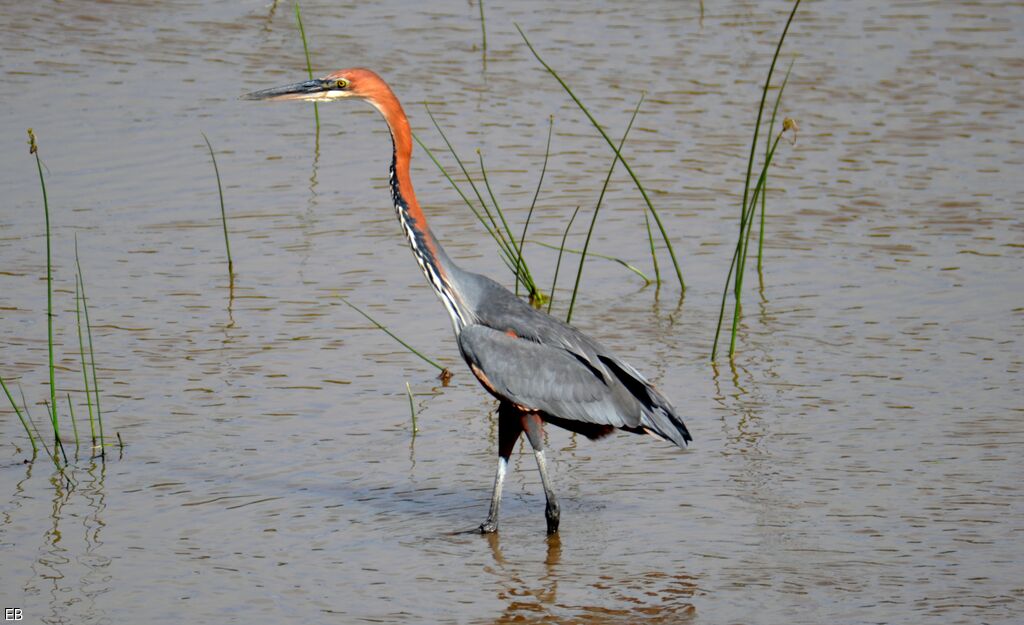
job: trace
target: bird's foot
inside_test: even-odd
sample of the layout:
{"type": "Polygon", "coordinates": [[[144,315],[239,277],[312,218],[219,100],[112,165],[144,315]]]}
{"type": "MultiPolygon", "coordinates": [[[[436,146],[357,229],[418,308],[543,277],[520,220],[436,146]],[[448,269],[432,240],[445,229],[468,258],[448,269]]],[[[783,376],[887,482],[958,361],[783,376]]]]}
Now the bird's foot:
{"type": "Polygon", "coordinates": [[[548,535],[557,533],[560,520],[560,510],[557,502],[549,502],[546,507],[545,511],[545,515],[547,523],[547,531],[548,535]]]}
{"type": "Polygon", "coordinates": [[[497,522],[492,520],[488,519],[478,527],[477,531],[481,534],[489,534],[497,532],[498,528],[497,522]]]}

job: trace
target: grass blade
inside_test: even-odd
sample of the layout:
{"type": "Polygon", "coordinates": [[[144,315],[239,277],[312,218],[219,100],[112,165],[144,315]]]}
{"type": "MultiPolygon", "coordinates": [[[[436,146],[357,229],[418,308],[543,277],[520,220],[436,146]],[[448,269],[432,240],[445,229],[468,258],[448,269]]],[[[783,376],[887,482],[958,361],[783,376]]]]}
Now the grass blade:
{"type": "Polygon", "coordinates": [[[414,402],[413,395],[410,384],[406,381],[406,386],[411,415],[412,427],[412,432],[413,438],[419,431],[417,424],[417,415],[414,402]]]}
{"type": "MultiPolygon", "coordinates": [[[[621,154],[603,128],[565,82],[551,66],[546,63],[532,45],[521,28],[516,23],[516,27],[530,51],[540,63],[556,80],[563,88],[577,105],[615,153],[639,190],[659,229],[671,257],[681,290],[685,292],[685,282],[671,242],[665,228],[644,187],[628,162],[621,154]]],[[[656,281],[660,284],[660,275],[656,275],[656,281]]]]}
{"type": "MultiPolygon", "coordinates": [[[[88,371],[85,356],[85,345],[82,330],[81,305],[81,300],[79,284],[79,277],[76,273],[75,295],[76,303],[76,320],[80,359],[82,370],[84,390],[86,395],[89,417],[91,440],[91,445],[95,447],[96,441],[96,437],[92,399],[89,382],[88,371]]],[[[76,265],[79,265],[78,257],[77,234],[75,240],[75,249],[76,265]]]]}
{"type": "MultiPolygon", "coordinates": [[[[307,39],[301,17],[299,2],[295,2],[295,15],[303,45],[309,80],[313,80],[313,75],[307,39]]],[[[316,134],[319,139],[320,125],[318,111],[318,105],[314,101],[314,111],[316,134]]]]}
{"type": "Polygon", "coordinates": [[[531,302],[537,303],[543,299],[534,282],[522,254],[522,249],[517,243],[498,201],[491,187],[481,151],[478,148],[477,153],[485,186],[501,222],[515,256],[516,277],[517,282],[521,279],[529,292],[531,302]]]}
{"type": "Polygon", "coordinates": [[[27,401],[23,390],[19,383],[19,391],[21,398],[25,416],[29,424],[35,432],[35,437],[43,446],[45,452],[58,470],[62,470],[60,466],[59,461],[55,455],[46,444],[45,437],[42,436],[31,415],[27,401]]]}
{"type": "MultiPolygon", "coordinates": [[[[543,183],[549,159],[551,140],[553,129],[553,116],[549,116],[549,130],[547,138],[544,159],[538,182],[522,231],[519,244],[519,250],[521,251],[525,245],[527,232],[543,183]]],[[[518,289],[520,281],[520,269],[518,260],[515,272],[516,278],[516,287],[515,292],[518,296],[518,289]]]]}
{"type": "MultiPolygon", "coordinates": [[[[750,182],[753,170],[753,165],[765,104],[773,73],[783,44],[801,0],[795,0],[794,4],[775,49],[766,79],[764,84],[758,109],[744,183],[744,190],[741,207],[738,239],[724,289],[711,357],[712,361],[716,359],[718,344],[730,280],[732,281],[734,296],[734,312],[731,332],[729,356],[734,357],[736,333],[741,306],[743,276],[746,258],[746,243],[753,214],[754,202],[750,196],[751,190],[750,182]]],[[[774,149],[774,145],[769,153],[758,180],[758,187],[763,185],[774,149]]]]}
{"type": "MultiPolygon", "coordinates": [[[[653,282],[652,280],[638,268],[621,258],[591,251],[587,251],[588,256],[616,262],[645,281],[645,286],[653,282]]],[[[583,254],[582,250],[570,248],[562,246],[557,246],[538,240],[531,240],[528,242],[550,249],[562,252],[567,252],[573,254],[583,254]]]]}
{"type": "Polygon", "coordinates": [[[228,230],[226,220],[226,212],[221,180],[217,163],[211,143],[205,134],[201,132],[209,151],[215,172],[219,196],[222,223],[229,273],[229,280],[232,285],[234,276],[233,267],[233,262],[230,247],[228,230]]]}
{"type": "Polygon", "coordinates": [[[72,424],[75,444],[76,458],[80,447],[80,443],[78,430],[73,408],[73,404],[71,398],[70,393],[67,394],[67,399],[70,417],[72,424]]]}
{"type": "MultiPolygon", "coordinates": [[[[443,377],[448,370],[433,360],[424,355],[396,335],[388,328],[376,320],[367,313],[343,296],[338,295],[342,302],[357,312],[412,353],[439,370],[443,377]]],[[[450,372],[448,376],[450,379],[450,372]]]]}
{"type": "Polygon", "coordinates": [[[50,416],[54,437],[55,450],[58,446],[67,460],[60,437],[56,403],[53,325],[52,277],[51,230],[48,200],[45,183],[36,137],[31,127],[27,131],[29,138],[30,154],[35,156],[42,193],[44,207],[47,275],[46,274],[47,289],[48,370],[49,374],[50,400],[50,416]]]}
{"type": "MultiPolygon", "coordinates": [[[[640,98],[624,133],[603,184],[595,208],[583,247],[570,303],[565,322],[570,322],[580,284],[588,249],[604,197],[616,165],[620,159],[620,152],[626,140],[642,104],[644,99],[644,93],[640,98]]],[[[656,261],[652,245],[652,258],[656,261]]]]}
{"type": "Polygon", "coordinates": [[[466,195],[429,148],[421,141],[417,135],[413,134],[415,140],[430,158],[470,209],[487,232],[496,242],[504,254],[504,248],[501,248],[501,242],[498,237],[476,207],[466,195]]]}
{"type": "Polygon", "coordinates": [[[478,0],[479,6],[480,20],[482,35],[482,53],[484,66],[486,67],[487,40],[485,23],[484,6],[483,0],[478,0]]]}
{"type": "Polygon", "coordinates": [[[492,234],[498,242],[500,247],[510,262],[515,262],[516,258],[516,254],[512,251],[510,244],[506,241],[502,232],[481,193],[469,173],[463,162],[456,152],[443,130],[437,122],[429,108],[425,106],[428,115],[444,141],[450,153],[456,161],[465,178],[469,183],[477,198],[480,204],[488,218],[493,229],[492,234]]]}
{"type": "MultiPolygon", "coordinates": [[[[763,271],[763,249],[765,225],[767,180],[766,178],[765,189],[761,194],[761,204],[758,247],[758,257],[757,267],[759,274],[763,271]]],[[[791,61],[783,81],[779,89],[773,108],[768,127],[769,136],[775,126],[775,122],[784,91],[790,77],[794,61],[791,61]]],[[[767,144],[765,157],[767,162],[769,155],[770,148],[767,144]]]]}
{"type": "Polygon", "coordinates": [[[560,247],[555,269],[548,303],[547,312],[550,314],[554,298],[555,290],[556,286],[566,240],[572,225],[581,206],[577,206],[574,211],[563,233],[560,247]]]}
{"type": "Polygon", "coordinates": [[[95,397],[96,414],[96,418],[99,434],[99,442],[100,456],[105,459],[105,442],[100,395],[100,389],[96,370],[93,341],[86,289],[84,283],[84,277],[79,260],[76,255],[76,265],[78,272],[78,280],[81,292],[81,299],[83,312],[86,323],[86,327],[88,342],[90,367],[92,375],[92,386],[95,397]]]}
{"type": "Polygon", "coordinates": [[[28,435],[33,452],[33,458],[37,455],[38,447],[34,436],[26,421],[25,416],[19,408],[12,396],[1,375],[0,378],[0,387],[4,392],[27,434],[28,435]]]}

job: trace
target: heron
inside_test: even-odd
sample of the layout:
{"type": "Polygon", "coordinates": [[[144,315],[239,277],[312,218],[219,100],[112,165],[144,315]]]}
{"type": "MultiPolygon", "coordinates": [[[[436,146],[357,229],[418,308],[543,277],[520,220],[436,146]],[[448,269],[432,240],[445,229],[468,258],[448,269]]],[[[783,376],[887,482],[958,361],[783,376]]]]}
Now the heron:
{"type": "Polygon", "coordinates": [[[534,308],[491,278],[462,269],[449,257],[430,227],[413,189],[410,170],[413,141],[409,121],[392,89],[377,73],[360,67],[332,72],[325,77],[257,91],[241,97],[250,100],[327,102],[351,98],[367,102],[381,114],[389,128],[393,146],[389,180],[392,203],[415,259],[449,315],[460,354],[479,383],[498,400],[498,460],[487,519],[475,530],[486,535],[497,531],[502,489],[510,456],[524,432],[532,447],[546,499],[545,514],[548,535],[559,531],[560,508],[550,480],[544,450],[543,424],[547,423],[596,440],[618,430],[654,436],[684,448],[693,438],[669,401],[644,376],[597,341],[568,324],[534,308]]]}

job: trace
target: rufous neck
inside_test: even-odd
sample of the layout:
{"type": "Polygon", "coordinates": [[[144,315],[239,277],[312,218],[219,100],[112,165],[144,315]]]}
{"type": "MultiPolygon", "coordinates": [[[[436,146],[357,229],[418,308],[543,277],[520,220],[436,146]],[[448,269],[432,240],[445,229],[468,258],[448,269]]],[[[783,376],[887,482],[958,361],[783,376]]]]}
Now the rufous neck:
{"type": "Polygon", "coordinates": [[[451,317],[457,334],[468,321],[468,315],[455,282],[460,271],[448,257],[428,226],[426,218],[416,198],[410,174],[410,165],[412,149],[412,134],[406,115],[394,95],[389,91],[371,101],[387,122],[392,138],[394,151],[389,180],[394,206],[413,253],[429,282],[444,304],[451,317]]]}

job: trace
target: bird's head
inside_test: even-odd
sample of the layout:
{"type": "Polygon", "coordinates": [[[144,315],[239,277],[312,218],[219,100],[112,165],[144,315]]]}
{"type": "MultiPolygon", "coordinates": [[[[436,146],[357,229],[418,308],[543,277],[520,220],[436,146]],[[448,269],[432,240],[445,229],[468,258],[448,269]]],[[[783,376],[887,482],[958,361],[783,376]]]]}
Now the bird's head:
{"type": "Polygon", "coordinates": [[[244,95],[241,99],[277,101],[296,100],[315,102],[327,102],[347,98],[356,98],[365,100],[378,107],[383,103],[394,98],[389,87],[377,74],[370,70],[359,68],[351,68],[337,71],[320,78],[283,86],[261,90],[244,95]]]}

